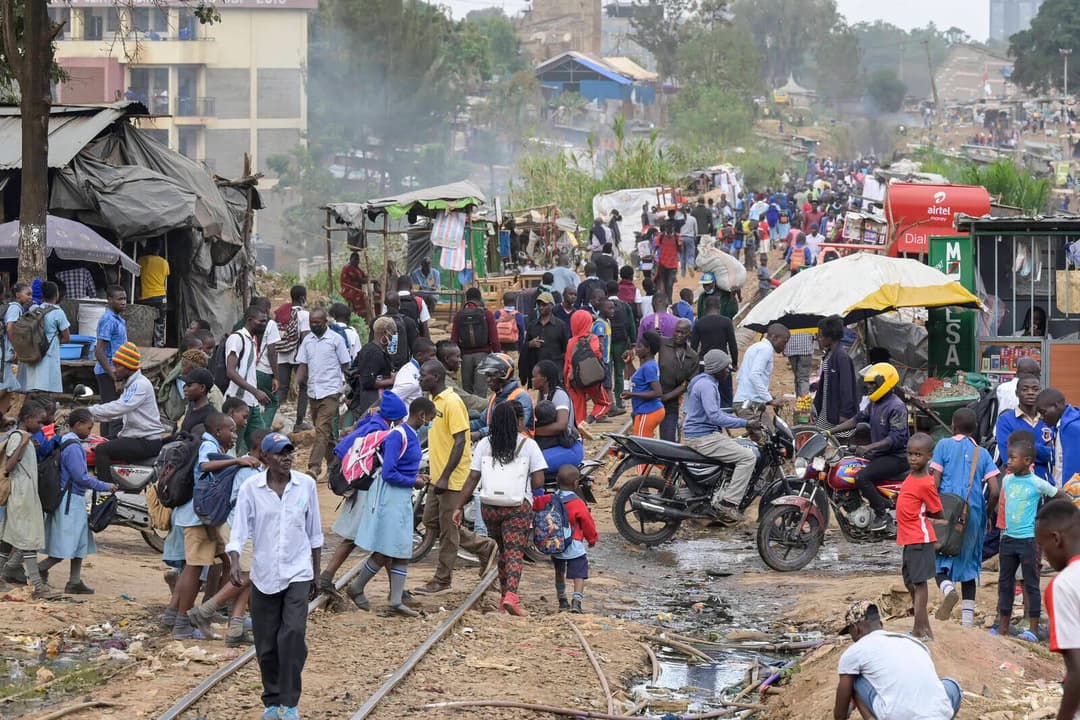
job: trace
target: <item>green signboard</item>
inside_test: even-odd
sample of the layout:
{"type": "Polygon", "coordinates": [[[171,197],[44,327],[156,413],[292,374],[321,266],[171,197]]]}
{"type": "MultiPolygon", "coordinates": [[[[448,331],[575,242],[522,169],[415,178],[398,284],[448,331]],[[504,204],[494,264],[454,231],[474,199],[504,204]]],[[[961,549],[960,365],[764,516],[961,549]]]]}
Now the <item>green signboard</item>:
{"type": "MultiPolygon", "coordinates": [[[[930,375],[941,376],[956,370],[975,370],[976,310],[950,308],[929,309],[928,332],[928,362],[930,375]]],[[[929,238],[929,264],[958,282],[970,291],[975,292],[974,276],[975,268],[973,244],[969,236],[938,236],[929,238]]]]}

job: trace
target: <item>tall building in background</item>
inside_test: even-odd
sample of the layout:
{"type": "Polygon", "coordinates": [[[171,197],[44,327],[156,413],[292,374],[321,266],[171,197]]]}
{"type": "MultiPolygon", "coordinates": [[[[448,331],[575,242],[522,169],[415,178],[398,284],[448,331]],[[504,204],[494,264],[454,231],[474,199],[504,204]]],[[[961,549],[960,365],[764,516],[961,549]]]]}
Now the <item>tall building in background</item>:
{"type": "MultiPolygon", "coordinates": [[[[301,69],[307,64],[308,16],[317,6],[317,0],[231,0],[217,5],[222,22],[203,26],[193,14],[194,4],[173,0],[134,0],[130,3],[95,0],[73,0],[61,6],[53,5],[48,11],[53,21],[65,23],[57,42],[57,61],[67,71],[69,78],[54,89],[58,104],[101,103],[126,98],[142,101],[153,115],[168,116],[137,121],[140,127],[164,145],[206,165],[216,174],[232,178],[240,176],[245,152],[251,156],[254,170],[271,175],[266,158],[289,151],[301,142],[307,128],[307,98],[301,69]]],[[[277,242],[279,211],[274,193],[262,192],[266,211],[259,213],[256,230],[263,242],[277,242]]],[[[263,190],[275,182],[262,181],[263,190]]]]}
{"type": "Polygon", "coordinates": [[[1036,15],[1043,0],[990,0],[990,40],[1008,40],[1011,35],[1029,28],[1032,20],[1036,15]]]}
{"type": "Polygon", "coordinates": [[[537,64],[569,50],[599,55],[602,49],[601,32],[601,0],[534,0],[531,8],[523,13],[518,25],[518,36],[525,50],[537,64]]]}

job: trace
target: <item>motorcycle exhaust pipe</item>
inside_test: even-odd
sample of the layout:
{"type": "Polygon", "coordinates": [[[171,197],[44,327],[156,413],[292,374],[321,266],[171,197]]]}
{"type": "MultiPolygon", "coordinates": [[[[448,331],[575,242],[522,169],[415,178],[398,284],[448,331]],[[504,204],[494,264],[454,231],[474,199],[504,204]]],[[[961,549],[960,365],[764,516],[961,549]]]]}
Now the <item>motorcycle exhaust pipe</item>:
{"type": "Polygon", "coordinates": [[[631,496],[630,501],[630,505],[635,511],[646,512],[677,520],[684,520],[693,519],[693,515],[684,511],[673,508],[648,501],[636,496],[631,496]]]}

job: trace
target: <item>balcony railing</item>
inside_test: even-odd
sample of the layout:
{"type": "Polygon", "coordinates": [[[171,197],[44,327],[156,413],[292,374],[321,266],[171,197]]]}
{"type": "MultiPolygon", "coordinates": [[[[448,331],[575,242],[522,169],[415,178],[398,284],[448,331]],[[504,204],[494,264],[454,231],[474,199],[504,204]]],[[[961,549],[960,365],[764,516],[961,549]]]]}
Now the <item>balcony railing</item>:
{"type": "Polygon", "coordinates": [[[181,117],[215,117],[215,97],[182,97],[177,99],[174,116],[181,117]]]}

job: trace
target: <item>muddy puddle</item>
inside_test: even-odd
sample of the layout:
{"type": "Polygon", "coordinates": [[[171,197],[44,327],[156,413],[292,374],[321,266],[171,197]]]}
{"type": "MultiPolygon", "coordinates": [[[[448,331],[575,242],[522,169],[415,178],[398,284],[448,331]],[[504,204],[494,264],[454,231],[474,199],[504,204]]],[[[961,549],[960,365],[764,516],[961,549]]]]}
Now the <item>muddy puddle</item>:
{"type": "MultiPolygon", "coordinates": [[[[627,591],[637,601],[622,608],[618,614],[655,629],[738,647],[704,644],[696,646],[714,659],[709,664],[701,660],[690,662],[685,654],[671,648],[662,648],[658,654],[661,673],[658,679],[644,678],[629,690],[638,700],[650,698],[650,707],[699,712],[718,708],[717,699],[730,698],[749,682],[766,679],[796,655],[755,649],[755,645],[811,643],[821,638],[819,634],[799,634],[778,622],[790,601],[782,595],[751,591],[738,583],[736,576],[749,572],[770,572],[758,557],[752,533],[682,532],[675,540],[653,550],[629,545],[615,534],[592,550],[598,564],[628,583],[627,591]]],[[[891,544],[856,546],[830,536],[815,561],[803,571],[851,574],[887,572],[896,566],[897,554],[891,544]]]]}

